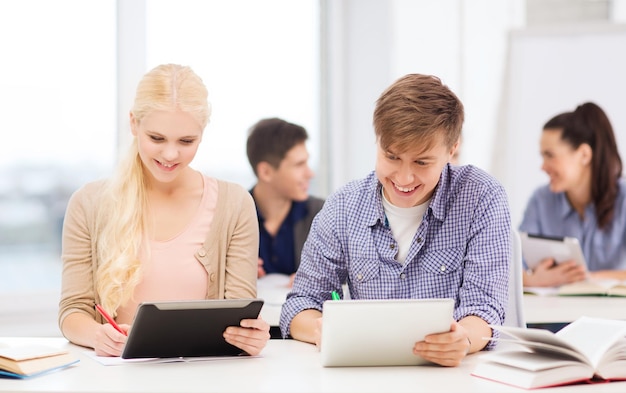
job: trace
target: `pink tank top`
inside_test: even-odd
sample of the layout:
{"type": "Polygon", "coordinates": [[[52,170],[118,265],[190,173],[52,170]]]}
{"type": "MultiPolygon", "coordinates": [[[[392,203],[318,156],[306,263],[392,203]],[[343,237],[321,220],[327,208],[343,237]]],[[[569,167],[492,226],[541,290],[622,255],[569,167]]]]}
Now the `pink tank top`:
{"type": "Polygon", "coordinates": [[[207,273],[203,265],[196,259],[194,255],[204,242],[214,217],[217,203],[218,185],[216,179],[203,176],[204,188],[198,212],[184,230],[175,237],[167,241],[150,241],[150,256],[149,261],[142,257],[142,279],[135,289],[133,298],[126,304],[118,308],[116,322],[131,324],[133,320],[138,304],[144,301],[164,301],[205,299],[207,295],[208,285],[207,273]]]}

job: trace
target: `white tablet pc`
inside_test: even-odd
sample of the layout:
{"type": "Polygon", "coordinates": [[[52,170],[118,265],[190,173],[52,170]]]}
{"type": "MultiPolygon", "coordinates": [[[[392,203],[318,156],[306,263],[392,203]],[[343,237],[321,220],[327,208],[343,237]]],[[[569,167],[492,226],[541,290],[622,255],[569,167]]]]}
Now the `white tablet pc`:
{"type": "Polygon", "coordinates": [[[222,335],[227,326],[239,326],[241,319],[257,319],[264,300],[258,299],[208,300],[140,303],[121,358],[158,358],[213,356],[232,356],[242,354],[242,350],[226,342],[222,335]]]}
{"type": "Polygon", "coordinates": [[[424,359],[413,354],[412,350],[416,342],[423,340],[426,335],[449,331],[453,318],[454,301],[450,299],[395,299],[391,300],[327,300],[323,306],[321,348],[321,364],[326,367],[337,366],[389,366],[420,365],[428,362],[424,359]]]}
{"type": "Polygon", "coordinates": [[[522,251],[522,255],[528,268],[533,269],[545,258],[554,258],[555,262],[558,263],[570,260],[574,260],[579,264],[586,267],[586,262],[579,243],[577,239],[573,237],[550,237],[520,232],[522,251]]]}

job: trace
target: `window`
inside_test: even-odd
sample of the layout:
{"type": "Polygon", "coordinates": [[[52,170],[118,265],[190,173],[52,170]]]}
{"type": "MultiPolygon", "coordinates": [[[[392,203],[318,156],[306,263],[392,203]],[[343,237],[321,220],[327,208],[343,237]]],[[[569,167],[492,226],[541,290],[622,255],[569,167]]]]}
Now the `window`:
{"type": "MultiPolygon", "coordinates": [[[[0,148],[0,335],[60,335],[56,324],[62,265],[60,258],[62,220],[70,194],[84,184],[110,174],[117,156],[117,141],[124,130],[118,132],[116,56],[116,1],[87,2],[80,0],[15,0],[0,2],[0,35],[12,38],[3,40],[3,61],[0,65],[0,94],[2,138],[0,148]]],[[[145,3],[146,15],[132,15],[129,19],[146,18],[147,64],[149,69],[161,63],[172,62],[190,65],[206,82],[213,108],[213,114],[194,166],[205,173],[249,187],[255,180],[244,152],[248,128],[260,118],[278,116],[306,127],[310,135],[311,166],[315,168],[319,143],[318,118],[318,2],[314,0],[299,1],[285,0],[185,0],[181,1],[151,0],[145,3]]],[[[127,112],[118,114],[127,119],[127,112]]]]}
{"type": "Polygon", "coordinates": [[[213,113],[195,162],[195,168],[214,176],[239,183],[248,188],[254,183],[254,176],[247,160],[245,146],[248,129],[257,121],[266,117],[280,117],[305,127],[309,134],[308,149],[311,155],[311,167],[316,168],[319,145],[319,5],[317,0],[296,1],[290,0],[211,0],[192,0],[172,2],[167,0],[153,0],[146,2],[147,16],[147,63],[150,68],[159,64],[172,62],[189,65],[202,77],[208,88],[213,113]]]}
{"type": "Polygon", "coordinates": [[[89,2],[78,0],[18,0],[0,2],[0,33],[2,37],[3,61],[0,66],[0,96],[2,139],[0,143],[0,291],[1,335],[58,334],[56,319],[61,268],[60,253],[61,226],[66,203],[71,193],[83,183],[109,171],[115,157],[115,3],[111,1],[89,2]]]}

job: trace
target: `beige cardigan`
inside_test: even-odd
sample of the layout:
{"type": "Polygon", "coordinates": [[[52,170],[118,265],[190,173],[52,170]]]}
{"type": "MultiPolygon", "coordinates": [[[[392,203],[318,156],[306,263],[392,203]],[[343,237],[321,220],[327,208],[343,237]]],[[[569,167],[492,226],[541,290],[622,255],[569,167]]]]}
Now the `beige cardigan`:
{"type": "MultiPolygon", "coordinates": [[[[248,191],[236,184],[218,180],[218,194],[216,210],[206,241],[194,255],[203,265],[207,271],[209,282],[206,299],[256,298],[256,286],[259,239],[258,224],[254,202],[248,191]]],[[[61,297],[59,305],[58,321],[60,328],[67,315],[76,312],[85,313],[101,323],[105,322],[93,307],[101,301],[95,287],[98,264],[97,255],[97,243],[95,233],[96,202],[105,181],[97,181],[84,186],[73,194],[68,204],[63,225],[62,254],[63,267],[61,297]]]]}

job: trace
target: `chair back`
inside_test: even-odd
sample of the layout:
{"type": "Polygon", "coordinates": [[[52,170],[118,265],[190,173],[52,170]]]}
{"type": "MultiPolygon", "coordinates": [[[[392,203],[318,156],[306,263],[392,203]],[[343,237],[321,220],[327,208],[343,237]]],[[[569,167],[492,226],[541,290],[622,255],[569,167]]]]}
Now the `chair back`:
{"type": "Polygon", "coordinates": [[[524,315],[524,311],[523,296],[524,292],[523,285],[523,266],[521,244],[520,236],[517,230],[511,229],[511,262],[509,276],[509,293],[508,304],[505,316],[504,326],[526,327],[526,323],[524,315]]]}

